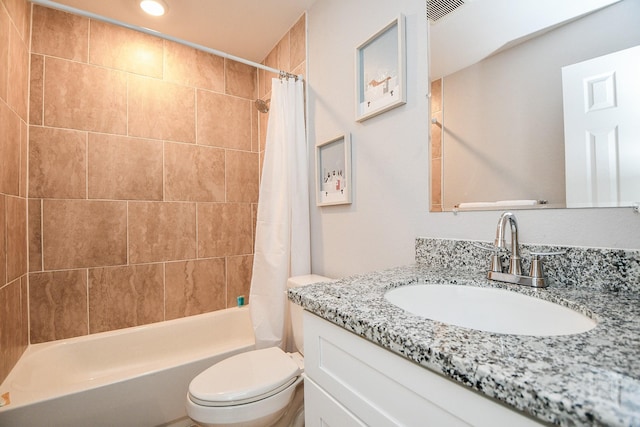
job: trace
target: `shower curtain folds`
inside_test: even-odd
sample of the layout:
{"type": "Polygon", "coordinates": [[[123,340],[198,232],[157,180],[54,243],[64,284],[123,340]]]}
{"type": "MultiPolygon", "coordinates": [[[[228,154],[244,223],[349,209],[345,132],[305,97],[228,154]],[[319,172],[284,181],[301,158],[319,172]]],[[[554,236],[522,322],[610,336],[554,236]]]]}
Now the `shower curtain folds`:
{"type": "Polygon", "coordinates": [[[310,273],[309,191],[308,186],[307,146],[305,133],[304,112],[303,82],[294,78],[274,78],[272,82],[272,92],[258,207],[253,268],[249,304],[256,337],[256,348],[278,346],[286,349],[288,331],[288,308],[286,294],[286,282],[289,277],[310,273]]]}

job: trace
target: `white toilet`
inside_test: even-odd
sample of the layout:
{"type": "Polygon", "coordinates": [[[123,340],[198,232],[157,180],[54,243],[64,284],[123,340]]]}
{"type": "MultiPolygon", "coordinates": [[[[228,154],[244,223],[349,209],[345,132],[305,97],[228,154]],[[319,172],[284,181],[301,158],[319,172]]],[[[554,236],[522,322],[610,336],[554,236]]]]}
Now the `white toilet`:
{"type": "MultiPolygon", "coordinates": [[[[233,356],[215,364],[198,375],[190,383],[186,401],[187,413],[192,420],[202,427],[215,426],[240,426],[244,427],[281,425],[286,426],[303,425],[304,419],[301,381],[304,369],[303,356],[302,308],[296,304],[290,303],[291,320],[295,344],[299,353],[286,353],[277,347],[251,351],[233,356]]],[[[317,275],[306,275],[290,278],[287,283],[287,288],[299,287],[318,282],[325,282],[332,279],[317,275]]]]}

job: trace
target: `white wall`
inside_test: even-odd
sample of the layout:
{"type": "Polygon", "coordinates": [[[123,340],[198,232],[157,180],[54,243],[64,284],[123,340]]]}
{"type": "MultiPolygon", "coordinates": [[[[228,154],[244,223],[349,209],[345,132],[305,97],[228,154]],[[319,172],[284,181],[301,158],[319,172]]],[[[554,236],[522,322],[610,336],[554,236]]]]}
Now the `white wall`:
{"type": "MultiPolygon", "coordinates": [[[[499,212],[429,213],[428,192],[428,117],[427,26],[424,0],[322,0],[314,3],[308,14],[308,53],[307,72],[309,113],[309,144],[311,154],[316,143],[325,141],[345,132],[352,133],[352,145],[354,201],[352,205],[312,208],[312,268],[315,273],[336,277],[411,263],[414,258],[414,240],[417,236],[489,240],[493,239],[499,212]],[[355,123],[355,48],[400,14],[406,15],[407,63],[407,104],[361,123],[355,123]]],[[[630,208],[570,210],[518,211],[522,242],[625,248],[640,248],[640,215],[634,214],[630,208]]],[[[316,171],[312,154],[310,162],[311,171],[316,171]]],[[[310,186],[315,197],[315,182],[310,186]]]]}

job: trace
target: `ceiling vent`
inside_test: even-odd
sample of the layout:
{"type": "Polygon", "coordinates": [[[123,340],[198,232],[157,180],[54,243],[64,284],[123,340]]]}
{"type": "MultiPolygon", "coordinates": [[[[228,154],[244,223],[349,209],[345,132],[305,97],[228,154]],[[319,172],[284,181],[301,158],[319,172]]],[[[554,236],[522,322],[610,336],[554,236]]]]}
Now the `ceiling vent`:
{"type": "Polygon", "coordinates": [[[465,4],[465,0],[426,0],[427,8],[427,16],[430,21],[435,22],[444,17],[465,4]]]}

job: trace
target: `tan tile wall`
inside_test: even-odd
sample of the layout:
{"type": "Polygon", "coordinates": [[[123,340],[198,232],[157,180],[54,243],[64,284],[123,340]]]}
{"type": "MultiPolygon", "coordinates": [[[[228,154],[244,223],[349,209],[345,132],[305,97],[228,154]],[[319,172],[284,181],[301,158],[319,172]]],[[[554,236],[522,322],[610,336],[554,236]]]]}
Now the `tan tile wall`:
{"type": "Polygon", "coordinates": [[[431,150],[430,154],[431,158],[431,163],[430,167],[431,175],[431,211],[436,212],[442,211],[442,153],[443,149],[442,144],[442,126],[443,120],[442,97],[442,78],[431,82],[431,117],[436,119],[438,123],[431,123],[430,133],[431,131],[431,150]]]}
{"type": "Polygon", "coordinates": [[[257,95],[257,69],[134,31],[34,5],[31,62],[29,177],[29,247],[31,343],[36,343],[122,328],[207,312],[235,305],[237,295],[248,295],[253,251],[253,212],[258,199],[258,128],[252,102],[257,95]]]}
{"type": "MultiPolygon", "coordinates": [[[[258,197],[261,142],[260,132],[266,130],[266,116],[258,114],[252,103],[257,96],[266,96],[265,75],[250,67],[151,36],[34,5],[31,59],[30,125],[28,234],[30,291],[29,300],[31,343],[37,343],[187,316],[234,306],[238,295],[248,296],[253,255],[253,240],[258,197]]],[[[305,57],[305,17],[295,24],[270,55],[277,67],[303,74],[305,57]]]]}
{"type": "MultiPolygon", "coordinates": [[[[286,35],[281,39],[267,56],[263,62],[267,66],[281,70],[285,70],[297,75],[306,75],[306,14],[303,14],[292,27],[286,35]]],[[[258,70],[258,93],[260,98],[264,100],[270,99],[271,93],[271,85],[273,77],[278,77],[276,74],[262,70],[258,70]]],[[[260,147],[265,147],[266,128],[268,113],[260,113],[260,124],[260,147]]]]}
{"type": "Polygon", "coordinates": [[[0,381],[1,383],[26,348],[28,341],[27,292],[27,141],[27,108],[29,77],[29,53],[30,11],[29,4],[24,0],[0,0],[0,381]]]}

